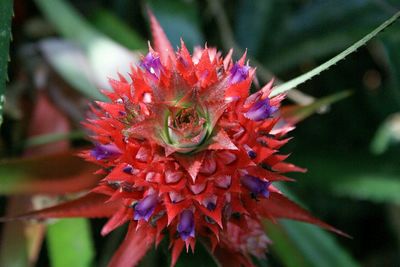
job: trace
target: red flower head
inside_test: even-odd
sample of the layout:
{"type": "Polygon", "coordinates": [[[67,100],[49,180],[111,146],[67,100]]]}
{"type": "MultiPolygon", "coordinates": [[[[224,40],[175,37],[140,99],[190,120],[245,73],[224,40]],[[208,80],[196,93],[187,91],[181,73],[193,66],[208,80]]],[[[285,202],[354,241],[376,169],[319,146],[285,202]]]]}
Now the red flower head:
{"type": "Polygon", "coordinates": [[[262,230],[261,218],[274,219],[284,217],[307,221],[329,228],[287,199],[273,186],[273,182],[289,180],[283,174],[290,171],[304,171],[284,161],[287,156],[279,155],[279,148],[289,140],[283,136],[294,127],[281,122],[279,108],[284,95],[270,97],[272,81],[253,94],[248,94],[256,71],[246,63],[245,55],[235,63],[231,58],[232,50],[224,59],[214,48],[195,49],[194,57],[190,55],[182,40],[180,50],[175,53],[155,18],[151,15],[151,20],[154,37],[154,49],[149,46],[149,52],[132,71],[130,81],[123,79],[110,81],[114,91],[104,93],[111,101],[107,103],[100,102],[92,109],[96,118],[88,120],[85,125],[92,131],[95,148],[85,153],[85,158],[102,166],[101,172],[106,176],[93,191],[107,196],[111,202],[120,203],[101,233],[106,234],[127,221],[131,225],[126,239],[110,265],[136,264],[154,241],[157,245],[167,234],[171,244],[174,265],[183,248],[194,250],[196,240],[201,237],[222,261],[233,261],[251,267],[250,255],[263,256],[269,241],[262,230]]]}

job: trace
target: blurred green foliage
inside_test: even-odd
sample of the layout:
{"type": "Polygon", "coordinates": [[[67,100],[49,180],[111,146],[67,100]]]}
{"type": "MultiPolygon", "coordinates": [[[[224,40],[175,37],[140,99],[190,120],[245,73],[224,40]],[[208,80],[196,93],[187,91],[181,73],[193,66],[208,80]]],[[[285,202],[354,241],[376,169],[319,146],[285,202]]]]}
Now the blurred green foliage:
{"type": "MultiPolygon", "coordinates": [[[[241,49],[247,48],[249,55],[282,80],[289,80],[319,65],[357,41],[395,13],[400,7],[397,0],[253,0],[220,1],[220,7],[201,0],[104,1],[100,0],[84,1],[19,1],[15,0],[16,16],[13,27],[15,38],[12,44],[11,57],[14,62],[9,70],[10,82],[6,92],[10,99],[5,115],[6,120],[2,130],[2,157],[20,154],[24,120],[13,115],[13,99],[21,86],[25,86],[25,96],[32,97],[36,88],[30,84],[38,74],[28,67],[35,62],[35,57],[23,58],[31,43],[42,43],[41,51],[52,71],[67,83],[70,97],[73,93],[99,99],[96,69],[106,67],[107,61],[100,61],[105,55],[119,53],[129,58],[137,58],[137,53],[144,53],[149,36],[146,8],[151,7],[175,47],[183,37],[189,49],[196,45],[217,46],[223,48],[234,45],[241,49]],[[43,44],[49,44],[47,37],[61,36],[64,50],[46,50],[43,44]],[[85,60],[86,70],[74,69],[75,60],[85,60]],[[106,45],[99,51],[92,45],[100,39],[106,45]],[[26,72],[34,76],[27,84],[21,74],[26,72]]],[[[260,266],[399,266],[400,222],[395,219],[400,211],[400,165],[399,157],[400,123],[396,116],[400,109],[400,23],[394,23],[390,28],[356,53],[316,78],[301,85],[298,89],[320,100],[295,110],[301,119],[315,112],[319,113],[301,122],[292,134],[296,138],[284,149],[292,154],[292,161],[309,169],[308,173],[292,176],[298,179],[297,183],[287,185],[293,197],[297,196],[318,216],[353,236],[352,240],[330,234],[312,226],[286,221],[278,225],[266,224],[266,230],[273,242],[267,259],[254,261],[260,266]],[[332,106],[328,105],[343,97],[349,89],[354,94],[332,106]]],[[[48,247],[43,246],[36,266],[64,266],[63,257],[78,261],[85,266],[102,266],[123,236],[122,230],[109,238],[115,242],[106,242],[97,235],[103,222],[92,221],[92,233],[86,220],[72,221],[62,221],[50,226],[47,237],[48,247]]],[[[3,83],[7,59],[9,34],[7,21],[11,16],[11,5],[2,5],[0,20],[0,87],[3,83]]],[[[213,260],[200,244],[200,251],[194,255],[186,255],[179,260],[179,266],[215,266],[213,260]]],[[[167,266],[168,254],[167,245],[164,241],[157,251],[153,251],[142,261],[142,266],[167,266]]],[[[75,128],[80,129],[73,112],[83,112],[75,100],[71,108],[66,100],[60,105],[75,123],[75,128]]],[[[39,138],[40,144],[61,139],[50,135],[39,138]]],[[[52,98],[57,103],[57,95],[52,98]]],[[[5,206],[4,198],[0,206],[5,206]]]]}
{"type": "Polygon", "coordinates": [[[9,59],[9,44],[11,37],[11,18],[13,13],[12,4],[12,0],[3,0],[0,6],[0,127],[4,118],[2,116],[3,112],[4,98],[5,86],[7,78],[8,78],[7,73],[7,66],[9,59]]]}

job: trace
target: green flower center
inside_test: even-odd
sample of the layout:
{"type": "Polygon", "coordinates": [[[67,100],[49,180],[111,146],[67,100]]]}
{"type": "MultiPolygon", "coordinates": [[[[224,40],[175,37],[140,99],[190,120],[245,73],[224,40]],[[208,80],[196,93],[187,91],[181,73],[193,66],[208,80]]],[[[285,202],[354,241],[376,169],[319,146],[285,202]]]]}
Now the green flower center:
{"type": "Polygon", "coordinates": [[[192,107],[184,107],[173,112],[169,112],[166,117],[164,132],[164,134],[167,138],[167,144],[180,153],[189,153],[199,149],[204,142],[210,135],[211,131],[206,114],[201,109],[192,107]]]}

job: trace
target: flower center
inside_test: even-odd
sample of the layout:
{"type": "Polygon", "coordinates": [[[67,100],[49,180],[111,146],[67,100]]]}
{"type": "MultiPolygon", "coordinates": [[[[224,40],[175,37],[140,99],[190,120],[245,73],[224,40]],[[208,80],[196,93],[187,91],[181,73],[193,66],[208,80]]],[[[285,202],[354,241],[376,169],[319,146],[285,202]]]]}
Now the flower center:
{"type": "Polygon", "coordinates": [[[181,110],[180,110],[176,116],[175,117],[173,123],[174,128],[182,130],[186,130],[188,129],[192,130],[198,125],[200,120],[198,112],[193,108],[185,108],[181,110]]]}
{"type": "Polygon", "coordinates": [[[168,138],[168,144],[173,147],[175,151],[182,153],[188,153],[193,151],[197,149],[203,142],[208,136],[207,121],[205,117],[200,111],[195,108],[191,107],[187,107],[178,110],[174,112],[171,112],[167,119],[166,127],[167,127],[166,131],[168,138]]]}

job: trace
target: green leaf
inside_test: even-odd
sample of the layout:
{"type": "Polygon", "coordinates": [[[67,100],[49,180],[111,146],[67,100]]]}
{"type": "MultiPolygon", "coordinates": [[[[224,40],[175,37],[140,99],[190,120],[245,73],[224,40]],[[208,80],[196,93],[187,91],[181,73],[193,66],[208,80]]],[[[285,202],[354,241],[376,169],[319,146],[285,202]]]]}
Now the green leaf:
{"type": "Polygon", "coordinates": [[[82,131],[72,131],[74,132],[64,133],[55,133],[47,134],[31,137],[30,138],[26,140],[25,145],[27,147],[29,147],[41,145],[52,143],[64,140],[84,139],[83,138],[85,137],[85,133],[82,131]]]}
{"type": "Polygon", "coordinates": [[[381,125],[378,129],[371,143],[370,148],[371,152],[377,155],[384,153],[387,149],[392,141],[400,142],[400,113],[396,113],[388,117],[381,125]]]}
{"type": "Polygon", "coordinates": [[[345,58],[350,54],[354,52],[359,48],[364,45],[370,40],[397,20],[400,16],[400,12],[398,12],[375,29],[360,40],[342,52],[326,62],[308,72],[293,79],[289,81],[275,87],[272,92],[270,96],[274,96],[292,89],[312,78],[320,74],[321,72],[326,70],[337,63],[345,58]]]}
{"type": "Polygon", "coordinates": [[[35,0],[37,5],[46,17],[57,29],[61,34],[67,38],[75,41],[83,47],[89,46],[92,41],[98,38],[104,38],[104,36],[91,26],[72,6],[65,1],[61,0],[48,1],[44,0],[35,0]]]}
{"type": "Polygon", "coordinates": [[[302,184],[306,186],[311,185],[315,188],[330,188],[336,184],[357,179],[373,179],[377,180],[386,179],[393,179],[395,180],[399,178],[400,168],[397,158],[385,157],[372,157],[366,152],[362,153],[354,151],[350,154],[348,151],[341,153],[331,150],[326,150],[317,152],[310,149],[308,151],[300,156],[293,154],[293,162],[302,166],[310,166],[307,175],[307,179],[302,179],[302,184]]]}
{"type": "Polygon", "coordinates": [[[77,219],[64,219],[60,220],[55,223],[48,226],[47,238],[50,262],[52,267],[86,267],[93,266],[94,253],[94,246],[92,241],[89,221],[86,219],[79,218],[77,219]]]}
{"type": "Polygon", "coordinates": [[[82,49],[74,43],[57,39],[48,39],[40,42],[39,46],[44,56],[50,64],[62,78],[68,82],[71,86],[79,91],[87,97],[98,100],[107,100],[96,87],[90,68],[89,62],[87,61],[87,57],[82,49]]]}
{"type": "Polygon", "coordinates": [[[48,0],[35,0],[36,4],[48,19],[64,37],[77,43],[83,50],[83,55],[79,55],[78,49],[62,49],[56,50],[57,46],[51,47],[57,51],[48,55],[56,59],[49,59],[56,69],[73,87],[86,95],[96,99],[105,99],[100,94],[96,87],[104,89],[111,89],[107,79],[111,78],[118,79],[118,72],[129,79],[128,74],[131,64],[135,64],[139,59],[138,55],[113,41],[94,28],[70,5],[66,1],[60,0],[46,1],[48,0]],[[75,74],[79,78],[79,82],[74,80],[75,74]],[[71,53],[75,57],[68,58],[71,53]],[[78,59],[78,64],[73,62],[78,59]],[[88,86],[91,82],[92,86],[88,86]]]}
{"type": "Polygon", "coordinates": [[[291,267],[305,267],[310,266],[308,262],[304,257],[300,250],[298,248],[293,242],[280,224],[274,224],[269,221],[265,221],[264,224],[265,229],[268,236],[274,243],[268,248],[272,251],[272,254],[277,256],[284,266],[291,267]]]}
{"type": "Polygon", "coordinates": [[[400,204],[400,179],[378,178],[372,178],[362,178],[349,180],[345,181],[341,181],[333,185],[333,190],[337,195],[349,197],[362,200],[366,200],[378,203],[387,203],[400,204]]]}
{"type": "Polygon", "coordinates": [[[326,97],[319,99],[308,105],[303,106],[299,105],[298,105],[284,109],[283,109],[282,113],[283,112],[282,116],[292,121],[297,122],[304,119],[308,117],[317,111],[329,105],[347,97],[352,94],[351,93],[350,91],[342,91],[326,97]]]}
{"type": "Polygon", "coordinates": [[[325,267],[335,267],[340,266],[353,267],[360,266],[350,256],[335,240],[332,235],[317,227],[312,225],[293,221],[282,220],[280,223],[292,241],[297,246],[301,253],[307,260],[311,264],[306,266],[325,267]]]}
{"type": "Polygon", "coordinates": [[[3,111],[3,107],[5,99],[5,86],[7,78],[7,67],[9,59],[9,47],[11,35],[11,20],[13,12],[13,0],[2,0],[0,7],[0,127],[4,118],[2,117],[3,111]]]}
{"type": "Polygon", "coordinates": [[[126,47],[132,50],[139,50],[147,48],[147,44],[139,34],[134,31],[126,24],[116,16],[112,13],[105,9],[98,9],[90,16],[90,20],[95,27],[110,37],[114,40],[126,47]]]}

